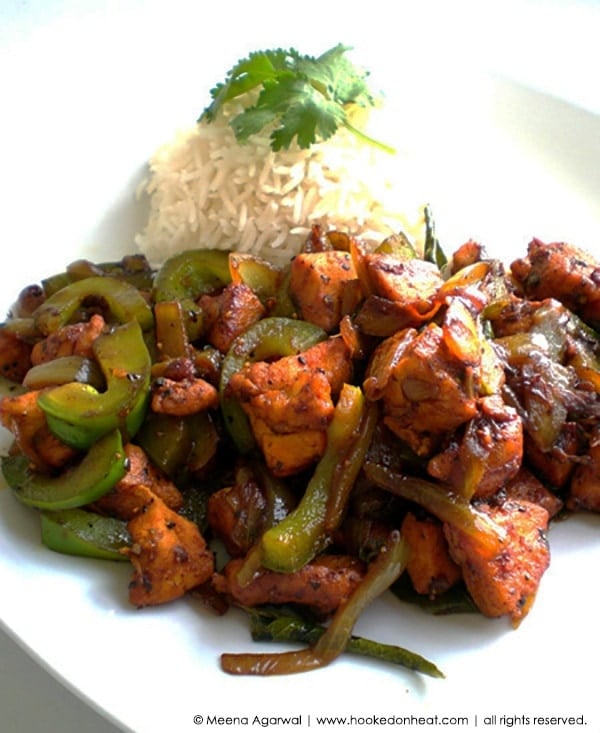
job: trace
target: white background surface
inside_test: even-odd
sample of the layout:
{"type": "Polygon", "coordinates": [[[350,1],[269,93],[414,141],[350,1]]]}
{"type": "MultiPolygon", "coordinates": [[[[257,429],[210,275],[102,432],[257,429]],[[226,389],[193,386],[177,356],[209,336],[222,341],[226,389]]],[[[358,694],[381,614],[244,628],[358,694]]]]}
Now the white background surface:
{"type": "MultiPolygon", "coordinates": [[[[600,114],[598,34],[600,7],[594,2],[378,2],[304,2],[300,5],[266,2],[214,4],[177,0],[166,2],[123,0],[119,2],[39,0],[35,2],[4,0],[0,9],[0,57],[2,100],[0,131],[2,214],[14,232],[20,222],[29,235],[20,242],[3,241],[2,256],[10,263],[14,248],[30,241],[30,254],[17,253],[14,263],[15,295],[22,284],[56,269],[56,254],[45,232],[59,229],[63,234],[60,264],[74,258],[81,241],[92,234],[97,242],[108,232],[128,241],[142,219],[129,197],[142,172],[142,165],[157,143],[169,138],[176,127],[191,123],[206,103],[207,84],[217,81],[236,59],[252,49],[296,43],[309,52],[322,50],[339,41],[361,46],[367,67],[371,53],[379,69],[382,57],[399,63],[398,84],[403,84],[406,73],[423,74],[441,100],[438,120],[426,120],[425,125],[459,125],[468,120],[469,108],[463,99],[456,107],[434,83],[449,63],[491,69],[600,114]],[[44,167],[44,151],[65,140],[65,125],[70,127],[71,155],[76,149],[79,162],[73,169],[85,189],[91,165],[96,170],[95,189],[100,197],[78,197],[75,211],[68,196],[58,207],[51,175],[44,167]],[[108,168],[103,165],[107,149],[125,135],[129,142],[126,152],[108,168]],[[162,113],[145,127],[138,113],[153,97],[159,101],[162,113]],[[32,144],[29,153],[14,142],[26,136],[32,144]],[[114,208],[98,211],[98,201],[113,200],[114,208]]],[[[113,733],[119,729],[62,685],[0,630],[0,730],[4,733],[31,733],[44,730],[71,733],[113,733]]],[[[115,653],[115,671],[139,705],[157,705],[134,688],[135,662],[115,653]]],[[[576,233],[598,214],[593,202],[584,201],[576,233]]],[[[44,622],[44,596],[40,595],[38,608],[24,609],[44,622]]],[[[598,252],[598,231],[586,229],[588,246],[598,252]]],[[[588,192],[598,183],[597,172],[591,170],[584,190],[588,192]]],[[[557,669],[559,676],[584,675],[584,669],[557,669]]],[[[556,213],[548,209],[546,222],[550,230],[556,213]]],[[[95,660],[86,658],[83,638],[82,664],[93,665],[95,660]]],[[[515,664],[535,664],[535,660],[518,660],[515,646],[515,664]]],[[[516,120],[525,130],[532,120],[516,120]]],[[[1,588],[0,603],[11,588],[1,588]]],[[[550,636],[548,645],[564,643],[550,636]]],[[[552,134],[551,120],[542,132],[552,134]]],[[[590,628],[590,645],[598,635],[590,628]]],[[[195,729],[191,723],[174,731],[195,729]]]]}

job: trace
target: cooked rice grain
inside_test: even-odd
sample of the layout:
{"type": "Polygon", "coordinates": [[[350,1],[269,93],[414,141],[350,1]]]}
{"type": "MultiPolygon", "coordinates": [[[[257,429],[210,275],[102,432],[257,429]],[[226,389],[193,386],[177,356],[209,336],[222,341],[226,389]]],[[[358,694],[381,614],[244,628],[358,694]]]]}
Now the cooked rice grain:
{"type": "Polygon", "coordinates": [[[158,149],[149,164],[149,177],[140,188],[140,195],[149,197],[150,213],[145,229],[136,236],[136,244],[152,263],[159,264],[170,256],[186,249],[199,248],[232,249],[256,254],[282,265],[298,252],[314,224],[320,224],[326,229],[341,229],[375,246],[387,236],[402,230],[420,248],[423,234],[423,208],[417,203],[410,204],[410,175],[402,167],[402,159],[360,142],[353,134],[343,129],[327,142],[314,145],[308,150],[271,151],[268,134],[255,135],[243,146],[237,142],[228,122],[234,110],[209,124],[203,122],[177,134],[174,140],[158,149]]]}

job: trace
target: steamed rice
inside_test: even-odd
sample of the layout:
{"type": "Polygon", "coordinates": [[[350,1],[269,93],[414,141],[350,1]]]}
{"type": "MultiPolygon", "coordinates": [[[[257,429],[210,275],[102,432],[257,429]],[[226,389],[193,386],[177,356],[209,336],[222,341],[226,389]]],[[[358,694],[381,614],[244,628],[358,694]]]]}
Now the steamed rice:
{"type": "Polygon", "coordinates": [[[321,224],[325,230],[339,229],[354,235],[369,244],[379,244],[386,236],[403,231],[419,249],[423,228],[423,209],[417,205],[407,206],[410,194],[410,177],[401,174],[399,158],[362,142],[347,130],[341,129],[329,140],[302,151],[297,147],[275,153],[270,148],[268,133],[254,135],[249,142],[240,146],[228,122],[237,109],[230,108],[211,123],[201,122],[175,136],[174,140],[158,149],[150,161],[150,174],[141,187],[141,194],[150,197],[150,213],[145,229],[136,236],[136,244],[152,263],[159,264],[170,256],[187,249],[231,249],[255,254],[283,265],[300,250],[313,224],[321,224]]]}

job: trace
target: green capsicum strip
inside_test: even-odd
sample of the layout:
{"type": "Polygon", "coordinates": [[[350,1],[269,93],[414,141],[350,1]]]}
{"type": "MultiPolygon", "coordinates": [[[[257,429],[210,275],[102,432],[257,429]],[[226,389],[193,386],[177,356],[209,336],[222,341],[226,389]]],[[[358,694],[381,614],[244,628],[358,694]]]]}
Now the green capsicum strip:
{"type": "Polygon", "coordinates": [[[64,554],[110,560],[127,561],[127,556],[120,551],[132,543],[125,521],[112,517],[102,516],[81,508],[74,508],[55,511],[44,511],[40,513],[42,543],[51,550],[64,554]]]}
{"type": "Polygon", "coordinates": [[[362,416],[350,441],[345,452],[340,451],[337,466],[334,471],[331,484],[335,489],[329,493],[324,522],[326,532],[333,532],[340,526],[343,520],[348,500],[357,477],[362,467],[373,438],[379,417],[378,406],[374,403],[365,401],[362,407],[362,416]]]}
{"type": "Polygon", "coordinates": [[[189,421],[184,417],[151,412],[148,416],[136,437],[136,441],[157,467],[174,481],[185,466],[193,445],[189,421]]]}
{"type": "Polygon", "coordinates": [[[150,291],[153,283],[154,271],[144,255],[138,254],[124,256],[121,260],[98,263],[83,259],[79,259],[70,263],[64,271],[56,273],[40,281],[45,295],[49,297],[64,287],[76,281],[92,277],[104,277],[108,276],[123,280],[140,290],[150,291]]]}
{"type": "Polygon", "coordinates": [[[156,325],[156,343],[160,358],[166,361],[170,359],[190,357],[192,350],[188,339],[184,315],[180,301],[161,301],[156,303],[154,308],[156,325]]]}
{"type": "Polygon", "coordinates": [[[326,338],[328,334],[320,328],[308,322],[284,317],[268,317],[256,323],[235,339],[223,361],[219,386],[221,409],[225,425],[237,448],[243,455],[254,451],[255,441],[245,413],[237,401],[226,394],[227,386],[233,374],[239,371],[247,363],[270,360],[301,353],[326,338]]]}
{"type": "Polygon", "coordinates": [[[15,495],[22,503],[44,510],[59,510],[80,507],[97,500],[113,487],[125,475],[127,463],[121,435],[117,429],[98,440],[83,457],[80,462],[70,467],[57,476],[50,476],[33,471],[26,456],[20,455],[5,456],[2,460],[2,472],[8,486],[14,490],[15,495]]]}
{"type": "MultiPolygon", "coordinates": [[[[300,569],[330,543],[332,527],[327,526],[332,495],[336,488],[336,477],[345,487],[353,484],[360,469],[361,462],[340,460],[354,452],[366,408],[366,401],[360,388],[346,383],[343,388],[336,406],[333,419],[327,429],[327,448],[319,462],[298,506],[279,523],[264,533],[261,540],[262,565],[274,571],[292,573],[300,569]],[[340,461],[345,465],[346,474],[340,478],[338,468],[340,461]]],[[[337,507],[336,514],[341,517],[341,510],[337,507]]]]}
{"type": "Polygon", "coordinates": [[[73,382],[43,391],[38,398],[38,404],[44,412],[50,429],[56,437],[73,447],[85,450],[102,436],[117,428],[121,430],[126,439],[132,438],[140,427],[145,418],[150,392],[151,359],[138,321],[133,320],[95,338],[93,352],[105,378],[107,389],[102,393],[90,385],[77,382],[73,382]]]}
{"type": "Polygon", "coordinates": [[[136,437],[136,442],[146,453],[155,465],[180,487],[186,486],[193,477],[206,466],[217,450],[218,438],[217,430],[211,416],[206,412],[183,416],[155,413],[151,411],[136,437]]]}
{"type": "Polygon", "coordinates": [[[33,316],[29,316],[25,317],[10,317],[4,322],[0,324],[0,330],[13,334],[25,341],[33,342],[39,338],[39,332],[37,329],[33,316]]]}
{"type": "Polygon", "coordinates": [[[123,280],[141,290],[150,291],[153,284],[154,272],[144,255],[135,254],[133,255],[126,255],[119,261],[113,261],[96,263],[86,259],[79,259],[72,262],[66,268],[66,276],[71,282],[97,276],[108,276],[123,280]]]}
{"type": "Polygon", "coordinates": [[[179,301],[185,314],[188,336],[191,341],[196,340],[202,332],[203,322],[202,311],[195,301],[202,295],[214,292],[228,284],[231,280],[228,252],[219,250],[186,250],[167,259],[157,272],[155,276],[152,294],[155,303],[166,301],[179,301]]]}
{"type": "Polygon", "coordinates": [[[5,376],[0,373],[0,399],[6,396],[14,396],[18,395],[23,394],[28,391],[23,385],[6,378],[5,376]]]}
{"type": "Polygon", "coordinates": [[[86,302],[91,299],[104,305],[110,315],[110,320],[120,323],[126,323],[135,319],[143,331],[151,330],[155,324],[152,309],[140,291],[131,284],[109,276],[96,276],[73,282],[60,289],[42,303],[32,314],[36,326],[42,334],[47,335],[68,324],[86,302]]]}
{"type": "Polygon", "coordinates": [[[256,256],[245,253],[231,253],[229,259],[229,266],[233,281],[245,284],[256,294],[263,304],[268,305],[277,297],[283,278],[283,270],[256,256]]]}
{"type": "Polygon", "coordinates": [[[31,390],[37,390],[69,383],[76,382],[89,384],[99,390],[105,388],[104,377],[97,363],[93,360],[77,355],[68,355],[37,364],[29,369],[23,381],[23,385],[31,390]]]}

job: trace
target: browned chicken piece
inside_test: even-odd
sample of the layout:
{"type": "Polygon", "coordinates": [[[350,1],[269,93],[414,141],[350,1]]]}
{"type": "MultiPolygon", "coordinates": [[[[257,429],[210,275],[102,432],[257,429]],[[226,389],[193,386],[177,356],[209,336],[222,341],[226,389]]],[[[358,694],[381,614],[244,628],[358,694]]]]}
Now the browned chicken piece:
{"type": "Polygon", "coordinates": [[[290,275],[290,290],[293,300],[299,309],[302,318],[322,328],[329,333],[335,331],[342,317],[352,313],[360,301],[362,295],[359,281],[350,254],[336,250],[318,252],[302,253],[296,256],[291,264],[290,275]]]}
{"type": "Polygon", "coordinates": [[[600,512],[600,428],[598,425],[593,431],[587,456],[588,460],[578,465],[572,477],[566,502],[568,508],[572,510],[583,510],[595,512],[600,512]]]}
{"type": "Polygon", "coordinates": [[[183,496],[175,484],[162,473],[151,461],[143,449],[132,443],[127,443],[124,448],[128,461],[127,474],[120,480],[119,484],[142,485],[148,486],[156,496],[166,503],[168,507],[176,511],[183,507],[183,496]]]}
{"type": "Polygon", "coordinates": [[[431,317],[437,309],[438,305],[434,302],[437,292],[443,281],[440,271],[435,264],[419,259],[411,259],[403,260],[392,255],[379,253],[370,253],[365,256],[365,266],[373,294],[397,303],[406,311],[407,319],[416,321],[405,325],[418,325],[431,317]]]}
{"type": "Polygon", "coordinates": [[[286,476],[306,468],[323,453],[326,441],[325,431],[333,416],[334,401],[344,382],[350,381],[352,366],[349,349],[341,338],[330,338],[297,355],[282,358],[274,362],[258,362],[248,365],[232,376],[227,387],[227,394],[238,399],[248,417],[256,439],[271,470],[278,476],[286,476]]]}
{"type": "Polygon", "coordinates": [[[223,355],[215,347],[207,347],[195,351],[193,357],[177,357],[154,363],[152,367],[152,376],[156,379],[163,378],[179,382],[188,379],[202,378],[214,386],[218,386],[223,355]]]}
{"type": "Polygon", "coordinates": [[[500,338],[520,333],[529,333],[536,322],[536,315],[540,308],[541,303],[537,301],[525,300],[515,296],[509,296],[508,300],[504,303],[502,307],[496,311],[490,313],[490,322],[493,328],[495,338],[500,338]]]}
{"type": "Polygon", "coordinates": [[[356,316],[355,321],[359,329],[367,335],[385,338],[402,329],[418,327],[432,319],[443,303],[436,295],[443,281],[438,268],[431,263],[419,259],[403,260],[392,255],[380,253],[364,253],[361,258],[364,275],[369,284],[369,293],[362,304],[356,316]]]}
{"type": "Polygon", "coordinates": [[[251,288],[242,283],[230,283],[217,295],[203,295],[198,302],[205,314],[207,327],[206,340],[225,354],[237,336],[244,332],[252,325],[266,315],[266,309],[251,288]]]}
{"type": "Polygon", "coordinates": [[[44,420],[44,414],[37,402],[40,390],[32,390],[23,393],[11,396],[5,396],[0,399],[0,419],[3,426],[12,432],[17,436],[20,432],[19,427],[18,420],[31,421],[35,428],[27,432],[34,432],[40,426],[40,418],[44,420]]]}
{"type": "Polygon", "coordinates": [[[93,511],[105,516],[109,516],[128,521],[132,519],[144,510],[156,497],[147,484],[139,483],[127,483],[127,474],[124,481],[118,483],[106,494],[90,506],[93,511]]]}
{"type": "Polygon", "coordinates": [[[451,273],[456,273],[462,269],[482,260],[485,256],[484,246],[474,240],[470,239],[457,248],[457,250],[453,253],[451,263],[451,273]]]}
{"type": "Polygon", "coordinates": [[[171,380],[180,381],[187,379],[192,379],[198,376],[194,360],[189,357],[177,357],[172,358],[153,366],[153,376],[160,377],[171,380]]]}
{"type": "Polygon", "coordinates": [[[381,343],[373,354],[364,385],[366,397],[382,396],[384,421],[391,431],[407,442],[418,455],[429,455],[435,447],[443,434],[454,430],[477,415],[477,400],[470,387],[468,371],[463,362],[452,356],[447,349],[442,328],[431,322],[418,333],[412,329],[408,329],[381,343]]]}
{"type": "Polygon", "coordinates": [[[249,414],[250,422],[254,436],[264,456],[266,464],[274,476],[282,478],[295,474],[310,467],[322,456],[326,449],[327,439],[325,430],[300,429],[290,433],[281,433],[272,429],[266,421],[249,414]]]}
{"type": "Polygon", "coordinates": [[[526,468],[522,467],[514,478],[509,481],[504,487],[502,491],[501,498],[506,499],[525,500],[541,506],[547,510],[550,518],[554,517],[560,512],[563,507],[563,502],[554,492],[549,489],[526,468]]]}
{"type": "Polygon", "coordinates": [[[171,510],[178,511],[183,505],[183,496],[177,487],[151,462],[143,449],[132,443],[127,443],[124,448],[127,459],[127,471],[124,477],[106,494],[95,503],[95,509],[101,513],[127,520],[131,519],[156,497],[162,500],[171,510]]]}
{"type": "Polygon", "coordinates": [[[237,558],[229,561],[221,573],[213,576],[213,583],[217,591],[231,598],[234,603],[250,607],[267,604],[298,604],[306,606],[319,615],[324,617],[333,613],[340,605],[346,601],[362,580],[366,571],[365,565],[357,559],[350,556],[340,555],[321,555],[295,573],[280,573],[264,569],[258,571],[249,583],[240,586],[237,580],[238,573],[244,563],[244,558],[237,558]]]}
{"type": "Polygon", "coordinates": [[[454,526],[445,524],[444,529],[452,557],[461,567],[464,581],[473,600],[483,615],[490,617],[509,616],[515,626],[526,616],[534,601],[542,577],[549,565],[550,555],[546,534],[548,523],[548,512],[541,506],[522,500],[509,500],[499,505],[479,504],[478,509],[489,516],[505,533],[500,551],[485,550],[475,537],[454,526]]]}
{"type": "Polygon", "coordinates": [[[304,429],[322,430],[326,428],[332,418],[333,408],[330,382],[322,371],[306,368],[301,356],[284,358],[274,363],[261,362],[248,367],[237,373],[230,379],[228,392],[238,397],[251,416],[263,420],[276,432],[288,433],[304,429]]]}
{"type": "Polygon", "coordinates": [[[504,404],[501,397],[496,395],[483,398],[478,403],[480,414],[468,422],[464,432],[459,441],[453,441],[447,449],[432,458],[427,465],[429,474],[449,484],[460,494],[469,498],[482,498],[491,496],[503,487],[505,483],[516,475],[521,466],[523,455],[523,434],[522,421],[515,409],[504,404]]]}
{"type": "Polygon", "coordinates": [[[123,550],[133,565],[134,573],[129,586],[129,601],[138,608],[165,603],[176,599],[210,579],[214,571],[214,558],[196,524],[168,508],[164,502],[155,497],[146,507],[126,524],[131,537],[131,546],[123,550]]]}
{"type": "Polygon", "coordinates": [[[448,590],[462,579],[462,572],[450,555],[442,524],[438,521],[430,518],[419,519],[410,511],[402,521],[401,533],[408,545],[410,552],[406,568],[415,592],[433,599],[448,590]]]}
{"type": "Polygon", "coordinates": [[[565,422],[555,443],[549,451],[542,451],[532,439],[526,437],[525,444],[525,450],[530,466],[536,469],[549,484],[558,489],[566,487],[569,482],[578,461],[578,457],[585,447],[584,436],[578,425],[573,422],[565,422]]]}
{"type": "Polygon", "coordinates": [[[349,249],[345,246],[341,246],[341,242],[334,244],[333,242],[340,236],[344,242],[348,236],[344,233],[336,231],[326,231],[321,224],[312,224],[309,232],[303,244],[302,252],[311,253],[327,251],[334,249],[349,249]]]}
{"type": "Polygon", "coordinates": [[[44,464],[51,469],[59,469],[77,457],[77,451],[64,443],[51,432],[48,426],[44,424],[34,434],[32,440],[32,446],[33,454],[39,457],[41,464],[44,464]]]}
{"type": "Polygon", "coordinates": [[[537,299],[554,298],[560,301],[594,327],[600,326],[600,265],[590,254],[571,244],[561,242],[545,243],[535,237],[529,244],[527,257],[514,261],[511,266],[512,275],[527,297],[537,299]]]}
{"type": "Polygon", "coordinates": [[[42,472],[55,468],[59,468],[76,456],[76,451],[62,442],[51,433],[47,425],[45,414],[38,405],[37,401],[40,391],[35,389],[22,394],[13,396],[7,396],[0,399],[0,423],[13,434],[16,444],[22,453],[27,456],[35,467],[42,472]]]}
{"type": "Polygon", "coordinates": [[[154,412],[182,417],[217,408],[219,404],[219,397],[217,388],[202,378],[186,378],[180,381],[174,380],[165,377],[161,377],[153,381],[152,388],[151,407],[154,412]]]}
{"type": "Polygon", "coordinates": [[[105,322],[101,315],[95,313],[88,322],[82,322],[65,326],[51,334],[41,341],[35,344],[32,351],[32,364],[34,365],[65,356],[78,355],[88,358],[94,358],[92,347],[94,341],[102,332],[105,326],[105,322]]]}
{"type": "Polygon", "coordinates": [[[14,333],[3,328],[0,328],[0,375],[7,379],[18,383],[22,382],[27,372],[31,366],[31,356],[32,346],[21,339],[14,333]]]}

